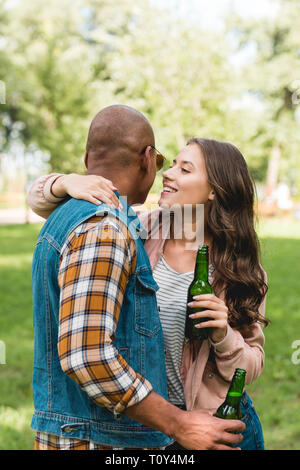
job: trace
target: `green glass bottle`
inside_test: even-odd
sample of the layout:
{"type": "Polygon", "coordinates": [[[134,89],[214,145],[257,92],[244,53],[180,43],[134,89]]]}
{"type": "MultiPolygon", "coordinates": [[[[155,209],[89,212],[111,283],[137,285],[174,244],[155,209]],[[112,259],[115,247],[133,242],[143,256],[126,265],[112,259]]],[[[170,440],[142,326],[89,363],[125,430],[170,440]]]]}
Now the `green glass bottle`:
{"type": "Polygon", "coordinates": [[[236,368],[235,372],[232,380],[225,400],[219,407],[216,412],[214,416],[223,419],[236,419],[240,420],[242,418],[242,414],[240,404],[244,388],[246,371],[244,369],[236,368]]]}
{"type": "MultiPolygon", "coordinates": [[[[193,296],[212,293],[212,288],[208,281],[209,267],[209,250],[207,245],[201,245],[198,249],[194,274],[194,278],[188,289],[187,303],[194,301],[193,296]]],[[[189,339],[208,339],[208,328],[196,328],[195,325],[209,320],[209,318],[199,318],[193,319],[189,318],[189,315],[206,309],[192,308],[187,306],[186,314],[185,337],[189,339]]]]}

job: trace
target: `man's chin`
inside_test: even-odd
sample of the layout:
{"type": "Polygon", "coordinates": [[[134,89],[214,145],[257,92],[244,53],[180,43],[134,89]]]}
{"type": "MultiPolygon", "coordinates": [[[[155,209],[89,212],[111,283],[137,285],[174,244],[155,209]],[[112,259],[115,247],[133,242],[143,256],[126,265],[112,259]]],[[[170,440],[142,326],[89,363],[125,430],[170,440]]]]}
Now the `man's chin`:
{"type": "Polygon", "coordinates": [[[145,196],[141,196],[137,197],[134,203],[130,205],[138,206],[142,205],[146,202],[148,194],[145,196]]]}

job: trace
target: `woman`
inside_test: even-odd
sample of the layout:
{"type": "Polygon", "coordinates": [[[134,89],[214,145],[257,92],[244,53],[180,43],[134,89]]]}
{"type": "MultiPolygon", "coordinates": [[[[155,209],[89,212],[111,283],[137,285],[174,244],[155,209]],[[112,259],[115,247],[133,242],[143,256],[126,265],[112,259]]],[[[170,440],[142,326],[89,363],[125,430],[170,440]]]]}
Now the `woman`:
{"type": "MultiPolygon", "coordinates": [[[[211,140],[194,138],[189,141],[173,162],[172,166],[163,173],[163,189],[159,202],[160,209],[138,215],[146,227],[151,217],[151,227],[145,245],[153,270],[154,277],[159,286],[157,297],[165,341],[166,359],[169,399],[174,405],[189,409],[215,409],[223,402],[236,366],[247,370],[246,384],[250,384],[262,372],[264,360],[264,338],[262,327],[268,323],[264,316],[267,287],[266,275],[259,262],[259,245],[254,226],[254,185],[242,154],[232,144],[211,140]],[[195,233],[196,220],[194,215],[181,229],[180,237],[175,231],[176,213],[171,220],[167,231],[162,228],[163,209],[177,206],[177,214],[188,204],[195,208],[197,204],[204,204],[204,243],[209,246],[210,260],[210,281],[214,294],[201,296],[193,301],[193,306],[205,310],[196,314],[196,318],[206,317],[211,320],[199,324],[199,328],[209,328],[209,339],[185,342],[184,333],[187,291],[193,277],[197,249],[187,249],[187,243],[191,241],[190,234],[195,233]]],[[[100,177],[71,175],[64,178],[65,192],[74,197],[86,199],[96,203],[100,200],[117,203],[111,183],[100,177]],[[100,182],[103,188],[99,193],[100,182]]],[[[248,395],[244,392],[241,405],[246,428],[241,448],[247,450],[264,448],[263,436],[259,419],[248,395]]],[[[40,178],[31,189],[28,201],[32,208],[41,215],[49,214],[61,200],[51,197],[51,186],[58,175],[40,178]]]]}

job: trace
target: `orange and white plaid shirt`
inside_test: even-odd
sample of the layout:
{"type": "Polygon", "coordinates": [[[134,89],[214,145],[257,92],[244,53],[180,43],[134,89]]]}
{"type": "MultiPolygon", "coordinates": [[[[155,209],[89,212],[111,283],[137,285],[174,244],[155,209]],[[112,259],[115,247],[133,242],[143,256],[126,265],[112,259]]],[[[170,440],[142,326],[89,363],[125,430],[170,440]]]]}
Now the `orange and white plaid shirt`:
{"type": "MultiPolygon", "coordinates": [[[[58,279],[60,290],[59,326],[58,339],[58,351],[62,368],[67,375],[77,382],[81,389],[85,391],[97,405],[108,408],[117,415],[123,413],[127,407],[137,404],[151,392],[152,386],[147,380],[133,370],[120,354],[113,344],[125,290],[129,276],[134,272],[136,261],[136,251],[135,244],[125,224],[114,218],[106,216],[92,218],[75,229],[68,238],[61,251],[58,279]]],[[[49,449],[110,449],[101,444],[36,432],[35,449],[45,450],[49,449]]]]}

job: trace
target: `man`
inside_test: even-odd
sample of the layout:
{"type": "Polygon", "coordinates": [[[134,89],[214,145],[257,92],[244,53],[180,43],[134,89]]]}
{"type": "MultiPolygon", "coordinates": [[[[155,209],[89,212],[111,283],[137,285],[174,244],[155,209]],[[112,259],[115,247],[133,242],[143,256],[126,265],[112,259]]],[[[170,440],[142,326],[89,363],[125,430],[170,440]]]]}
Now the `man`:
{"type": "MultiPolygon", "coordinates": [[[[48,219],[40,233],[34,255],[32,274],[33,284],[33,303],[35,338],[33,385],[35,411],[31,425],[37,432],[35,449],[53,449],[164,448],[174,439],[187,449],[230,449],[223,443],[238,444],[242,436],[227,431],[244,431],[245,425],[238,421],[225,422],[200,411],[184,411],[168,403],[164,357],[164,347],[155,294],[158,287],[153,278],[150,263],[139,234],[143,229],[137,216],[122,197],[123,210],[115,210],[105,204],[98,206],[89,202],[70,199],[59,206],[48,219]]],[[[96,115],[90,127],[85,158],[88,174],[101,175],[118,184],[120,194],[126,195],[129,205],[144,202],[154,181],[158,154],[152,129],[146,118],[136,110],[123,106],[109,106],[96,115]]]]}

